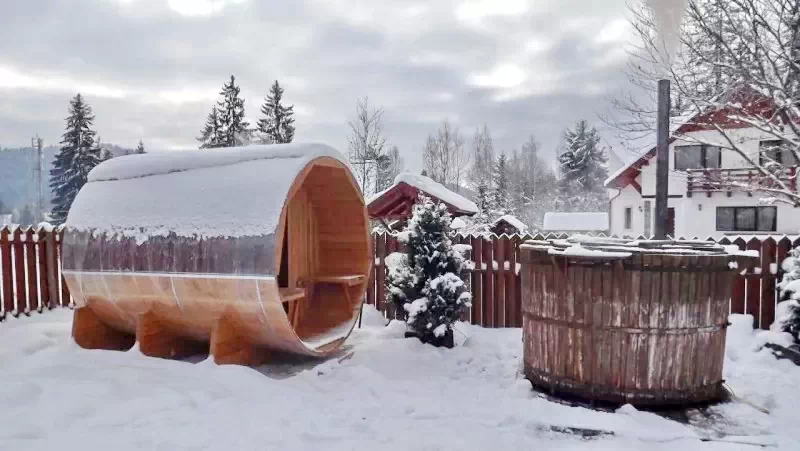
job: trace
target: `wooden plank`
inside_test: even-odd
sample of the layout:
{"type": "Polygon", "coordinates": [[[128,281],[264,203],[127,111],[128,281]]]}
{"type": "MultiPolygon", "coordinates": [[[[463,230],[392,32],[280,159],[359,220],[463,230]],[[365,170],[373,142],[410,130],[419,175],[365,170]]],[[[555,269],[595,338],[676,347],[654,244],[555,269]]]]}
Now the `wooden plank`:
{"type": "Polygon", "coordinates": [[[13,291],[12,261],[11,254],[10,233],[8,227],[6,226],[0,228],[0,264],[2,267],[2,272],[0,275],[0,283],[2,283],[3,308],[2,311],[4,316],[14,310],[13,291]]]}
{"type": "Polygon", "coordinates": [[[482,237],[474,235],[469,238],[472,246],[472,256],[475,266],[472,272],[472,296],[471,319],[471,323],[475,325],[481,325],[483,312],[483,284],[484,272],[482,269],[483,256],[482,237]]]}
{"type": "Polygon", "coordinates": [[[517,288],[517,282],[518,276],[516,272],[518,246],[519,242],[518,236],[514,236],[507,241],[505,251],[506,261],[509,261],[509,269],[506,273],[505,288],[506,288],[505,297],[505,309],[506,327],[521,327],[521,321],[517,315],[517,306],[519,302],[517,288]]]}
{"type": "Polygon", "coordinates": [[[373,251],[373,265],[371,269],[367,285],[366,296],[366,303],[374,306],[377,310],[382,312],[382,302],[376,299],[376,286],[375,288],[376,280],[375,273],[378,263],[377,251],[375,246],[376,240],[376,232],[372,232],[370,235],[371,245],[370,249],[373,251]]]}
{"type": "MultiPolygon", "coordinates": [[[[57,277],[60,282],[60,294],[61,306],[65,307],[69,307],[71,304],[71,299],[69,293],[67,284],[62,274],[60,266],[58,266],[58,273],[57,277]]],[[[62,251],[63,237],[64,233],[63,230],[55,232],[56,236],[58,255],[58,260],[60,261],[63,254],[62,251]]]]}
{"type": "Polygon", "coordinates": [[[49,308],[51,309],[56,308],[59,304],[59,299],[60,295],[59,284],[60,279],[57,243],[56,239],[57,233],[54,229],[47,233],[46,257],[47,261],[47,274],[49,294],[49,308]]]}
{"type": "Polygon", "coordinates": [[[36,235],[32,227],[29,227],[24,233],[25,240],[24,244],[28,286],[28,305],[29,311],[34,311],[41,312],[39,299],[38,280],[38,268],[36,256],[36,241],[38,241],[38,235],[36,235]]]}
{"type": "Polygon", "coordinates": [[[495,315],[494,277],[493,265],[494,257],[494,242],[489,239],[484,239],[483,244],[483,255],[485,268],[483,282],[483,292],[484,310],[481,325],[490,328],[495,327],[494,319],[495,315]]]}
{"type": "MultiPolygon", "coordinates": [[[[384,311],[388,313],[388,308],[392,303],[386,297],[386,269],[385,265],[386,249],[386,233],[378,233],[376,237],[375,247],[376,251],[376,256],[379,260],[379,263],[376,269],[376,303],[380,303],[384,311]]],[[[394,316],[388,316],[389,319],[394,319],[394,316]]]]}
{"type": "MultiPolygon", "coordinates": [[[[748,277],[747,281],[746,300],[745,313],[753,315],[754,327],[758,328],[760,323],[760,312],[761,290],[761,277],[748,277]]],[[[756,250],[760,252],[761,248],[761,241],[753,237],[747,244],[746,247],[749,250],[756,250]]]]}
{"type": "MultiPolygon", "coordinates": [[[[736,313],[741,314],[745,313],[746,287],[746,280],[744,276],[738,273],[733,285],[731,294],[730,313],[736,313]]],[[[746,244],[742,238],[738,238],[731,243],[738,246],[740,250],[744,250],[746,245],[746,244]]]]}
{"type": "MultiPolygon", "coordinates": [[[[792,244],[791,240],[787,237],[783,237],[777,244],[777,254],[776,258],[777,264],[777,274],[775,275],[776,281],[781,281],[784,273],[782,266],[782,263],[788,255],[790,250],[792,249],[792,244]]],[[[783,300],[780,296],[780,292],[778,295],[777,301],[783,300]]]]}
{"type": "Polygon", "coordinates": [[[25,253],[24,246],[22,239],[23,234],[19,227],[14,230],[12,237],[12,245],[14,265],[15,295],[15,308],[12,312],[16,317],[21,313],[27,313],[28,309],[27,303],[26,284],[26,270],[24,258],[25,253]]]}
{"type": "Polygon", "coordinates": [[[495,244],[495,255],[494,259],[497,266],[497,270],[495,274],[495,288],[494,293],[495,295],[494,326],[499,328],[506,327],[505,291],[506,279],[506,272],[505,268],[506,256],[505,251],[509,241],[507,236],[504,235],[499,237],[495,244]]]}
{"type": "Polygon", "coordinates": [[[776,262],[777,256],[777,244],[771,236],[762,241],[761,254],[761,265],[762,269],[761,276],[761,303],[759,327],[762,329],[768,329],[775,319],[776,295],[776,274],[773,274],[772,269],[777,269],[778,263],[776,262]]]}
{"type": "Polygon", "coordinates": [[[38,242],[37,243],[37,249],[39,272],[40,296],[41,302],[40,309],[42,310],[51,308],[50,299],[49,278],[48,274],[49,268],[48,269],[47,248],[48,244],[47,239],[48,235],[43,227],[37,231],[38,242]]]}

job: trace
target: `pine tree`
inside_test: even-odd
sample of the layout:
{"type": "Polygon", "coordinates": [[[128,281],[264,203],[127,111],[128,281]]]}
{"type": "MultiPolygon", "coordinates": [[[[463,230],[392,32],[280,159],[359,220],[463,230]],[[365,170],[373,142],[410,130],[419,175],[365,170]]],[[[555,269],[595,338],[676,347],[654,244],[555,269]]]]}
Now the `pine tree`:
{"type": "Polygon", "coordinates": [[[503,151],[498,158],[494,166],[493,175],[493,181],[494,189],[492,195],[493,206],[494,208],[493,216],[500,216],[513,213],[512,201],[509,188],[509,170],[507,156],[503,151]]]}
{"type": "Polygon", "coordinates": [[[471,295],[460,277],[466,263],[464,256],[454,248],[449,237],[451,217],[444,203],[435,204],[430,198],[421,195],[413,208],[413,215],[401,237],[407,244],[407,253],[396,252],[387,257],[388,277],[388,301],[394,303],[398,312],[403,312],[408,326],[425,342],[436,342],[446,336],[452,337],[452,327],[464,310],[470,306],[471,295]]]}
{"type": "Polygon", "coordinates": [[[60,224],[65,221],[70,207],[81,187],[86,183],[88,174],[95,166],[101,162],[101,153],[94,140],[96,133],[92,128],[94,116],[89,105],[84,102],[83,97],[79,94],[70,100],[69,116],[66,120],[66,130],[60,142],[61,147],[53,162],[53,167],[50,172],[50,185],[53,195],[52,223],[60,224]]]}
{"type": "Polygon", "coordinates": [[[223,99],[217,102],[218,112],[220,124],[219,147],[231,147],[242,146],[248,141],[250,133],[249,127],[249,123],[245,120],[244,99],[240,98],[240,89],[235,83],[235,78],[232,74],[230,82],[224,84],[221,93],[223,99]]]}
{"type": "Polygon", "coordinates": [[[201,142],[200,149],[210,148],[216,148],[224,146],[222,134],[222,125],[216,104],[212,109],[207,118],[206,124],[201,132],[201,136],[195,139],[201,142]]]}
{"type": "Polygon", "coordinates": [[[558,200],[560,210],[573,211],[600,211],[605,209],[607,198],[603,184],[607,177],[606,160],[603,149],[599,147],[600,137],[596,129],[589,126],[586,120],[578,120],[574,130],[567,129],[564,136],[564,150],[558,157],[559,166],[561,175],[558,200]]]}
{"type": "Polygon", "coordinates": [[[145,150],[143,143],[143,142],[140,138],[140,140],[134,152],[134,153],[138,154],[142,154],[146,153],[145,150]]]}
{"type": "Polygon", "coordinates": [[[262,138],[265,143],[288,143],[292,142],[295,130],[293,114],[293,105],[288,107],[281,104],[284,89],[280,87],[277,79],[272,86],[270,92],[261,108],[261,112],[265,117],[258,120],[257,126],[257,130],[264,135],[262,138]]]}

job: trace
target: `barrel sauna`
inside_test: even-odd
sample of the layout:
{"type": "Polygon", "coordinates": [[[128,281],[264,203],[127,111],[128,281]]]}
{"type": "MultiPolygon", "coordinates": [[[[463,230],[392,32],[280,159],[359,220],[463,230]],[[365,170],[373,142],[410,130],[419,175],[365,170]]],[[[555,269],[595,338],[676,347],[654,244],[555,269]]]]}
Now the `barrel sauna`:
{"type": "Polygon", "coordinates": [[[729,253],[724,248],[708,242],[638,241],[592,239],[584,242],[562,240],[525,242],[521,247],[524,373],[537,389],[559,396],[592,403],[631,404],[643,406],[675,406],[715,401],[723,397],[722,374],[730,294],[736,272],[754,264],[755,258],[729,253]]]}
{"type": "Polygon", "coordinates": [[[209,352],[218,363],[258,364],[277,351],[312,356],[326,356],[336,350],[349,335],[358,316],[372,262],[368,221],[363,197],[345,159],[336,150],[321,144],[285,144],[131,155],[112,159],[94,168],[69,211],[63,243],[62,271],[76,304],[73,323],[73,339],[83,348],[128,349],[136,343],[145,355],[177,358],[199,352],[209,352]]]}

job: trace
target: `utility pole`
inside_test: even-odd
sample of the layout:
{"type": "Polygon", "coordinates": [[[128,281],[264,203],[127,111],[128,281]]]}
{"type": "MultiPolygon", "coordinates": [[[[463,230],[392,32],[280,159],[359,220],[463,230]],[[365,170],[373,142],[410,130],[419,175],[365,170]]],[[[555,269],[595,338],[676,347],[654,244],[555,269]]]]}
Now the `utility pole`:
{"type": "Polygon", "coordinates": [[[666,79],[658,80],[657,138],[656,153],[656,186],[655,203],[654,240],[665,240],[667,236],[668,214],[668,206],[669,134],[670,99],[670,81],[666,79]]]}
{"type": "Polygon", "coordinates": [[[36,221],[40,221],[43,220],[43,214],[44,210],[43,203],[42,182],[43,160],[43,139],[38,136],[32,138],[32,147],[36,149],[37,153],[37,161],[34,167],[34,176],[37,190],[36,215],[36,221]]]}

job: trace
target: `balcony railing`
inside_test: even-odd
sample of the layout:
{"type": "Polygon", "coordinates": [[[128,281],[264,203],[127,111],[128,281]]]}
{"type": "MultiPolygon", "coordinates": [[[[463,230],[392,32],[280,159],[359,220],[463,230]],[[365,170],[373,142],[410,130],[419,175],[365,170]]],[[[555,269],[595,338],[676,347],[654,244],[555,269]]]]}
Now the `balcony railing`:
{"type": "MultiPolygon", "coordinates": [[[[755,168],[730,168],[726,169],[687,169],[687,197],[691,197],[692,193],[706,193],[709,197],[714,192],[724,192],[730,194],[735,191],[756,192],[760,190],[771,190],[784,188],[776,180],[769,176],[764,175],[755,168]]],[[[790,190],[797,193],[797,166],[783,167],[771,172],[790,190]]]]}

